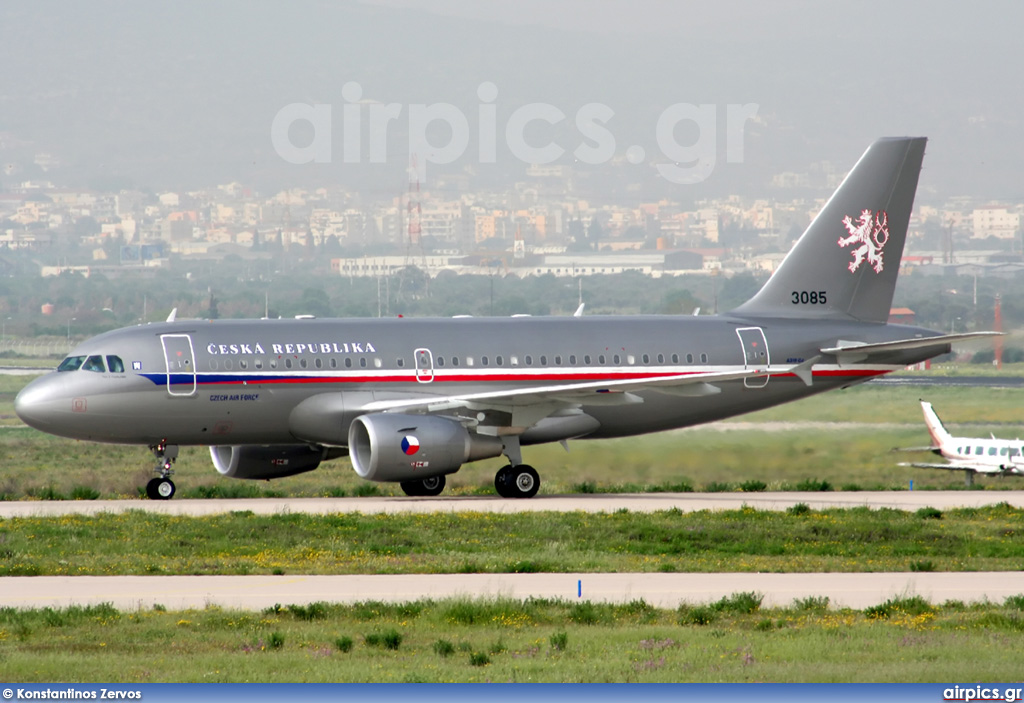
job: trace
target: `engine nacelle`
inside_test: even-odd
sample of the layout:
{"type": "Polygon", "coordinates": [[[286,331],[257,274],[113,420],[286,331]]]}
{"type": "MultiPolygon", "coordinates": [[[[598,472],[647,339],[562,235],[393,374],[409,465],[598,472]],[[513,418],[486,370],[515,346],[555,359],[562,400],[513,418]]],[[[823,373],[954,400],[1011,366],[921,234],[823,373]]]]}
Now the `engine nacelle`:
{"type": "Polygon", "coordinates": [[[497,456],[502,453],[502,443],[498,438],[473,434],[457,421],[439,417],[396,414],[371,414],[358,417],[350,424],[348,441],[351,462],[358,475],[364,479],[381,482],[407,481],[454,473],[466,462],[497,456]]]}
{"type": "Polygon", "coordinates": [[[230,478],[265,480],[290,476],[316,469],[322,461],[329,457],[327,449],[314,449],[307,445],[272,446],[254,445],[240,446],[211,446],[210,451],[214,466],[220,474],[230,478]]]}

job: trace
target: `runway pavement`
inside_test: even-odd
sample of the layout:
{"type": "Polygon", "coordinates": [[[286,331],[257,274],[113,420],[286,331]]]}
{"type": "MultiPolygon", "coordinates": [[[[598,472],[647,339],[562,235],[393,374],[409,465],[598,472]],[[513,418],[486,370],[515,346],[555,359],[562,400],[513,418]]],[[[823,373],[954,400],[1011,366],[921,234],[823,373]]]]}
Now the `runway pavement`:
{"type": "Polygon", "coordinates": [[[119,609],[147,609],[159,604],[171,610],[200,609],[211,605],[255,611],[276,605],[303,604],[320,601],[348,603],[371,600],[397,602],[428,598],[470,597],[551,598],[623,603],[641,599],[657,607],[674,608],[683,602],[696,603],[711,602],[737,592],[756,592],[764,595],[763,606],[789,606],[796,597],[828,596],[832,607],[866,608],[897,596],[919,595],[936,604],[949,600],[1002,602],[1007,596],[1024,593],[1024,579],[1019,572],[985,572],[909,573],[626,573],[381,575],[209,576],[6,577],[0,580],[0,604],[11,607],[34,608],[110,603],[119,609]]]}
{"type": "Polygon", "coordinates": [[[349,498],[211,499],[172,500],[22,501],[0,502],[0,518],[79,514],[118,513],[133,510],[172,515],[197,516],[243,511],[259,514],[301,513],[308,514],[358,513],[371,514],[385,513],[476,512],[500,513],[557,511],[612,512],[624,509],[634,512],[650,512],[673,509],[689,512],[704,510],[734,510],[744,506],[764,510],[784,510],[802,502],[813,509],[865,507],[910,510],[929,507],[945,510],[960,507],[980,507],[1004,502],[1016,507],[1024,507],[1024,490],[909,491],[706,493],[585,494],[559,496],[540,496],[526,500],[503,499],[495,496],[472,496],[427,498],[381,497],[349,498]]]}

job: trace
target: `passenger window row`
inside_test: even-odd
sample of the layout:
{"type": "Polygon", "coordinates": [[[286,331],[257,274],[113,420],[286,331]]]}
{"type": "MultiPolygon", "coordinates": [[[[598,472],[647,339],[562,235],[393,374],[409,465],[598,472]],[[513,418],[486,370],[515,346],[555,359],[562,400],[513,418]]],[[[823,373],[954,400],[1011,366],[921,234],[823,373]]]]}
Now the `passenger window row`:
{"type": "MultiPolygon", "coordinates": [[[[260,357],[250,362],[255,370],[285,368],[315,369],[362,368],[383,368],[383,360],[378,357],[353,359],[349,356],[341,360],[333,357],[327,360],[317,357],[310,362],[307,358],[300,358],[296,361],[288,356],[281,361],[275,357],[266,362],[260,357]]],[[[434,356],[433,361],[435,367],[440,368],[447,366],[455,367],[492,366],[504,367],[507,361],[509,366],[516,367],[523,365],[530,367],[534,366],[535,357],[531,355],[511,355],[507,358],[503,355],[483,355],[478,358],[473,356],[454,357],[434,356]]],[[[553,366],[578,366],[581,359],[584,366],[592,366],[596,357],[597,365],[637,365],[637,357],[632,354],[600,354],[595,357],[589,354],[578,356],[572,353],[566,357],[560,354],[555,356],[541,355],[536,359],[540,367],[548,367],[551,360],[553,366]]],[[[649,354],[640,355],[641,365],[665,364],[667,359],[673,364],[680,364],[683,357],[686,364],[694,364],[695,357],[691,352],[682,357],[677,352],[667,356],[659,352],[654,358],[649,354]]],[[[209,365],[211,370],[234,370],[235,362],[230,358],[220,361],[211,358],[209,365]]],[[[241,359],[237,361],[238,369],[246,370],[251,367],[249,359],[241,359]]],[[[405,368],[405,358],[398,357],[395,365],[399,368],[405,368]]],[[[708,363],[708,355],[702,352],[698,357],[702,364],[708,363]]]]}

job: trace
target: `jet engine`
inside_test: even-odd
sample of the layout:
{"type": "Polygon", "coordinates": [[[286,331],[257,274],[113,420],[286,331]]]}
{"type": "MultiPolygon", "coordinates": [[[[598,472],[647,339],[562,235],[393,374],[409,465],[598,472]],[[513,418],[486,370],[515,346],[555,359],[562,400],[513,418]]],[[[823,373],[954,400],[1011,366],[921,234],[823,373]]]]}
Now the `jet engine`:
{"type": "Polygon", "coordinates": [[[322,461],[329,458],[327,448],[313,448],[307,445],[270,446],[256,445],[243,445],[241,446],[211,446],[210,451],[214,466],[220,474],[230,478],[265,480],[290,476],[316,469],[322,461]]]}
{"type": "Polygon", "coordinates": [[[407,481],[454,473],[466,462],[497,456],[502,453],[502,442],[497,438],[471,433],[457,421],[441,417],[395,414],[371,414],[358,417],[350,424],[348,443],[352,465],[359,476],[365,479],[381,482],[407,481]]]}

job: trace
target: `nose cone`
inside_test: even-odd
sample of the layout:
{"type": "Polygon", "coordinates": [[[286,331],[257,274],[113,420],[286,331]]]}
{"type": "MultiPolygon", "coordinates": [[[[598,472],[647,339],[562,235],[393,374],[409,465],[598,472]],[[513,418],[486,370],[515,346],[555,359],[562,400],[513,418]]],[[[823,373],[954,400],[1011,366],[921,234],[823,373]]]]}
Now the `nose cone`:
{"type": "Polygon", "coordinates": [[[36,429],[53,434],[63,434],[56,430],[60,418],[73,410],[73,401],[66,391],[64,380],[56,374],[49,374],[32,381],[19,392],[15,399],[14,408],[17,415],[26,424],[36,429]]]}

